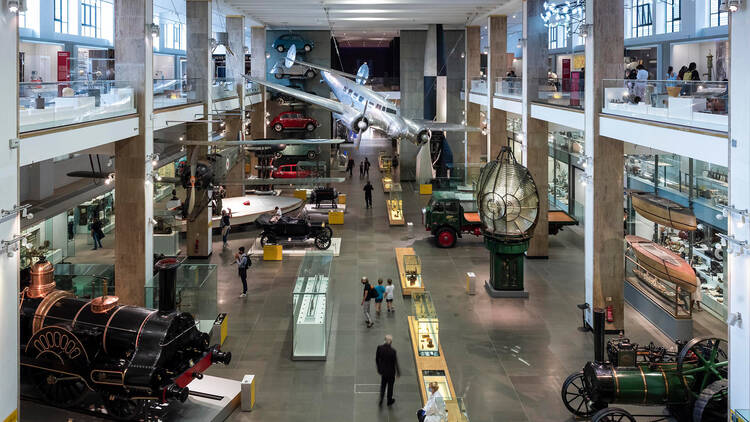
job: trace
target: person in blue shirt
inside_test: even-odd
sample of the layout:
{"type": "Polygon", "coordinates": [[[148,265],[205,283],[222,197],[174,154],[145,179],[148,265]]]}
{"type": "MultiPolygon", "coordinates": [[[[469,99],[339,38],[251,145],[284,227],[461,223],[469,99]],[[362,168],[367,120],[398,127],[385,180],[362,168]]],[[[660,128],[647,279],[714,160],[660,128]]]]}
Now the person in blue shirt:
{"type": "Polygon", "coordinates": [[[378,316],[381,312],[381,308],[384,297],[384,294],[386,290],[385,286],[383,286],[383,279],[379,278],[377,284],[378,282],[378,285],[374,287],[378,294],[378,296],[375,300],[376,315],[377,314],[378,316]]]}

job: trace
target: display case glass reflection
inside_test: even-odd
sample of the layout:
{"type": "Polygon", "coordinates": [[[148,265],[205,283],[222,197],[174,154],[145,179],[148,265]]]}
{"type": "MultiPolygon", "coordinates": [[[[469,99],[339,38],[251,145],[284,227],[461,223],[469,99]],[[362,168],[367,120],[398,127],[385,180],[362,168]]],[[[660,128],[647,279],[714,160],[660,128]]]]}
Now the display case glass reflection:
{"type": "Polygon", "coordinates": [[[630,250],[626,256],[626,279],[631,285],[639,290],[676,319],[689,319],[692,315],[692,294],[679,284],[663,279],[651,273],[646,268],[639,264],[630,250]]]}
{"type": "Polygon", "coordinates": [[[437,383],[439,392],[443,400],[451,400],[453,399],[445,372],[441,370],[423,370],[423,377],[424,387],[425,391],[429,391],[429,384],[433,382],[437,383]]]}
{"type": "Polygon", "coordinates": [[[406,279],[408,287],[422,287],[422,274],[421,261],[418,255],[403,255],[403,264],[404,272],[406,279]]]}
{"type": "Polygon", "coordinates": [[[439,356],[439,324],[437,314],[429,292],[416,292],[412,294],[412,309],[414,317],[413,322],[415,326],[414,328],[418,338],[417,341],[418,352],[419,356],[439,356]]]}
{"type": "Polygon", "coordinates": [[[403,220],[403,209],[402,188],[400,183],[393,183],[390,190],[389,194],[388,205],[388,212],[390,213],[391,221],[403,220]]]}
{"type": "Polygon", "coordinates": [[[299,269],[293,292],[293,315],[294,325],[292,357],[298,359],[325,359],[327,352],[327,341],[330,324],[331,310],[328,301],[328,294],[333,254],[328,251],[309,251],[305,255],[299,269]]]}

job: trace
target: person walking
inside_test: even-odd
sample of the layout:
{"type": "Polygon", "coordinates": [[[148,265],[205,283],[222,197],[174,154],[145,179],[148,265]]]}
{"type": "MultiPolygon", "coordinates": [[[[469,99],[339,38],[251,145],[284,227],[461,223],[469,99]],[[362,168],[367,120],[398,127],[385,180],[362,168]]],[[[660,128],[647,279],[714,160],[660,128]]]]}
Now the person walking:
{"type": "Polygon", "coordinates": [[[220,226],[221,230],[223,243],[223,248],[228,248],[228,236],[231,226],[230,220],[231,214],[225,210],[221,210],[221,215],[220,226]]]}
{"type": "Polygon", "coordinates": [[[368,180],[366,184],[363,189],[365,193],[366,208],[371,208],[372,206],[372,192],[374,189],[369,180],[368,180]]]}
{"type": "Polygon", "coordinates": [[[387,284],[385,287],[385,298],[388,312],[394,312],[395,310],[392,303],[394,297],[393,293],[395,288],[393,282],[391,278],[387,278],[387,284]]]}
{"type": "Polygon", "coordinates": [[[369,177],[369,171],[371,164],[368,159],[369,158],[365,157],[364,162],[364,175],[368,177],[369,177]]]}
{"type": "Polygon", "coordinates": [[[360,161],[359,168],[359,172],[360,178],[361,180],[364,176],[364,162],[362,161],[360,161]]]}
{"type": "Polygon", "coordinates": [[[247,296],[247,270],[251,265],[250,258],[246,255],[244,245],[238,249],[238,253],[235,256],[235,262],[238,268],[238,274],[241,280],[243,288],[243,292],[240,296],[241,299],[247,296]]]}
{"type": "Polygon", "coordinates": [[[372,321],[370,314],[370,300],[377,297],[377,293],[371,286],[367,277],[362,277],[361,282],[363,285],[363,296],[361,304],[366,323],[368,328],[372,327],[374,324],[372,321]]]}
{"type": "Polygon", "coordinates": [[[102,223],[98,217],[94,217],[92,221],[90,229],[94,244],[93,250],[97,250],[99,248],[104,248],[100,240],[105,237],[102,228],[102,223]]]}
{"type": "Polygon", "coordinates": [[[376,361],[377,371],[381,376],[380,395],[379,406],[382,406],[384,394],[387,388],[387,405],[390,406],[396,401],[393,398],[393,389],[396,376],[400,377],[400,369],[398,363],[396,351],[392,346],[392,336],[389,334],[385,336],[383,344],[378,346],[376,352],[376,361]]]}
{"type": "Polygon", "coordinates": [[[386,288],[383,284],[383,279],[379,278],[377,282],[377,286],[374,287],[378,295],[375,301],[376,314],[379,316],[381,312],[382,304],[386,288]]]}
{"type": "Polygon", "coordinates": [[[429,382],[428,390],[430,394],[424,407],[417,412],[418,416],[420,422],[443,422],[447,421],[447,413],[444,400],[442,396],[439,392],[439,387],[437,382],[429,382]]]}
{"type": "Polygon", "coordinates": [[[354,165],[354,159],[350,157],[348,160],[346,170],[350,177],[352,177],[354,165]]]}

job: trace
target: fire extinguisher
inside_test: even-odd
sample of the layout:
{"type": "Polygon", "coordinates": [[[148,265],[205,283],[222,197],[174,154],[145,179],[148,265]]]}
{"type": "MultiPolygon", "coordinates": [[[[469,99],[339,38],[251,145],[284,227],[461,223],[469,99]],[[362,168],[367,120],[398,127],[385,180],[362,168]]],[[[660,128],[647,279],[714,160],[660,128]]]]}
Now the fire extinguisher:
{"type": "Polygon", "coordinates": [[[197,238],[195,239],[194,252],[196,254],[198,254],[199,250],[199,239],[197,238]]]}
{"type": "Polygon", "coordinates": [[[606,319],[608,323],[610,323],[614,322],[614,318],[612,306],[611,305],[606,307],[606,319]]]}

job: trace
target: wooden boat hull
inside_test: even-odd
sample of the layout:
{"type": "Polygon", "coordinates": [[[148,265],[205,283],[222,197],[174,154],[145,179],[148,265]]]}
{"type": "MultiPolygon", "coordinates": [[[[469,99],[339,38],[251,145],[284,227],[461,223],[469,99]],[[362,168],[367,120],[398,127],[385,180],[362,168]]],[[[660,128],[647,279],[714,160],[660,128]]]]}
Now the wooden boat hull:
{"type": "Polygon", "coordinates": [[[645,218],[656,223],[674,228],[678,230],[692,231],[696,230],[697,225],[697,221],[695,216],[691,209],[668,199],[662,198],[650,193],[632,192],[631,195],[632,204],[636,211],[645,218]]]}
{"type": "Polygon", "coordinates": [[[690,292],[694,292],[698,287],[698,282],[694,271],[687,261],[683,259],[678,255],[663,247],[642,237],[631,235],[626,236],[627,243],[631,246],[635,254],[638,264],[656,276],[676,284],[680,287],[690,292]]]}

